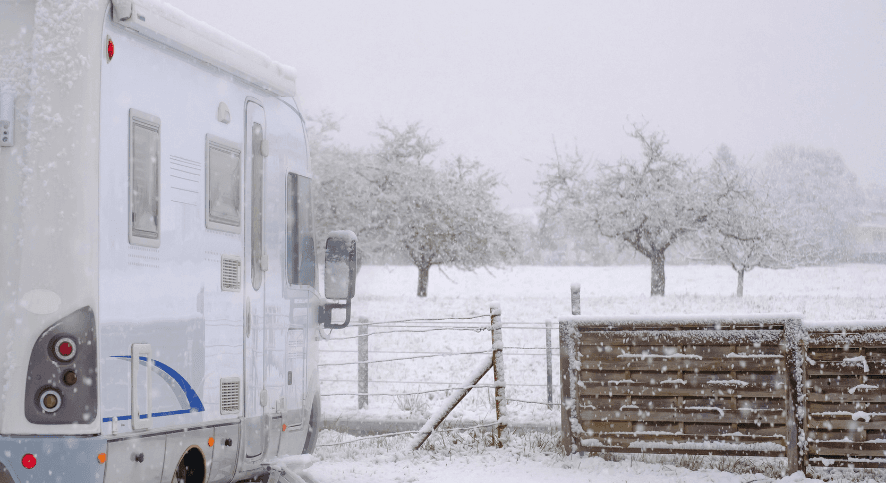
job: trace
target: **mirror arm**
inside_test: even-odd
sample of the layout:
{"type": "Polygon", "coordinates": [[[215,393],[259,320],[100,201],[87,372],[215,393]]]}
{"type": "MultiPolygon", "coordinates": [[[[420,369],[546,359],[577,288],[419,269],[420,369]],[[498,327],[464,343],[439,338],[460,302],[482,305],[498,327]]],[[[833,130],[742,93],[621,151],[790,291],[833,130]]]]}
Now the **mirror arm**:
{"type": "Polygon", "coordinates": [[[327,303],[319,306],[319,311],[318,318],[325,328],[330,329],[345,329],[349,324],[351,316],[351,299],[347,299],[345,303],[327,303]],[[346,313],[345,321],[341,324],[333,324],[331,320],[332,310],[334,309],[345,309],[346,313]]]}

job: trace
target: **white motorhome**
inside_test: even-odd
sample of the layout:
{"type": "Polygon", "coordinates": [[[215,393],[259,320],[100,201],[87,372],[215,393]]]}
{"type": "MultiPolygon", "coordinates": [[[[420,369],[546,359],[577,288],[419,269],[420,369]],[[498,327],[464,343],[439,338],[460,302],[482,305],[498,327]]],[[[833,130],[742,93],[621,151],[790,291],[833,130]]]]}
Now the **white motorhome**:
{"type": "Polygon", "coordinates": [[[324,298],[318,291],[311,207],[311,171],[302,115],[295,101],[295,71],[156,0],[0,0],[0,411],[0,482],[228,482],[280,473],[280,461],[313,450],[320,421],[317,340],[331,324],[331,309],[345,309],[347,325],[354,288],[356,239],[351,232],[333,232],[326,243],[324,298]]]}

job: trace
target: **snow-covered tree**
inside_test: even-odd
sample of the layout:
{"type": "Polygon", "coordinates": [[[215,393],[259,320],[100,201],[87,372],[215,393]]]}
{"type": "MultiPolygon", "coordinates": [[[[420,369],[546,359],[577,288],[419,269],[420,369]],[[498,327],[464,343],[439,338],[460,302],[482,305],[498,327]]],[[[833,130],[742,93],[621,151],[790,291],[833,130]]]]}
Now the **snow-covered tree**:
{"type": "Polygon", "coordinates": [[[705,204],[709,193],[700,172],[690,160],[680,155],[665,152],[667,141],[661,132],[646,133],[644,125],[635,125],[629,135],[641,143],[642,157],[638,159],[622,158],[612,165],[598,164],[591,177],[591,166],[578,154],[563,156],[556,152],[554,161],[543,166],[539,183],[541,190],[538,200],[544,213],[555,213],[563,219],[568,220],[576,231],[588,234],[598,233],[627,245],[651,261],[651,295],[665,295],[665,252],[677,241],[700,228],[707,218],[709,211],[705,204]]]}
{"type": "Polygon", "coordinates": [[[846,166],[840,155],[833,151],[788,145],[774,148],[766,157],[763,172],[773,188],[773,194],[794,235],[794,243],[803,264],[817,264],[849,259],[854,253],[854,238],[864,199],[855,176],[846,166]]]}
{"type": "Polygon", "coordinates": [[[738,276],[736,296],[743,297],[745,273],[757,267],[781,268],[791,266],[795,258],[793,251],[791,232],[771,195],[768,185],[748,167],[737,162],[727,146],[721,144],[707,173],[711,195],[708,207],[710,212],[703,229],[698,231],[689,244],[703,259],[728,263],[738,276]]]}
{"type": "Polygon", "coordinates": [[[449,265],[469,270],[487,266],[494,266],[510,259],[516,254],[516,239],[513,233],[509,217],[497,208],[498,201],[493,191],[499,183],[497,177],[488,171],[482,170],[478,162],[469,162],[460,157],[437,170],[427,170],[416,185],[400,194],[398,214],[399,222],[394,238],[402,247],[419,270],[417,295],[423,297],[427,295],[429,271],[433,265],[449,265]]]}
{"type": "MultiPolygon", "coordinates": [[[[351,229],[359,236],[362,249],[372,256],[385,259],[404,258],[415,264],[419,271],[417,295],[423,297],[427,295],[430,268],[435,265],[447,265],[469,270],[501,264],[516,255],[516,240],[509,217],[499,210],[495,190],[500,182],[497,175],[481,168],[480,164],[460,157],[450,162],[434,163],[429,157],[441,143],[430,138],[419,123],[408,124],[404,129],[380,121],[375,134],[380,143],[370,150],[357,151],[339,147],[321,146],[315,148],[322,159],[315,158],[314,165],[322,180],[318,211],[321,225],[351,229]]],[[[334,122],[327,122],[328,131],[335,128],[334,122]]],[[[318,128],[317,136],[325,132],[318,128]]]]}

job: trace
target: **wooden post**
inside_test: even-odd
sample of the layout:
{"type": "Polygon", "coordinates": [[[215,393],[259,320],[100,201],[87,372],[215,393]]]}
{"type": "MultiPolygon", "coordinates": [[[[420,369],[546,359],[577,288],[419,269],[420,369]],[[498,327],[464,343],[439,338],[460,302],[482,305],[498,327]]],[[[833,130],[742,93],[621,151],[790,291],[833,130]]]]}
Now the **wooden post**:
{"type": "Polygon", "coordinates": [[[368,318],[364,317],[360,317],[358,321],[358,338],[357,336],[358,349],[358,409],[363,409],[368,407],[369,379],[369,366],[368,362],[369,356],[369,346],[368,339],[369,335],[368,318]]]}
{"type": "Polygon", "coordinates": [[[553,409],[552,398],[553,391],[552,382],[553,378],[552,365],[552,338],[551,331],[552,325],[550,320],[545,321],[546,339],[546,353],[547,375],[547,405],[548,409],[553,409]]]}
{"type": "Polygon", "coordinates": [[[803,394],[806,377],[805,373],[806,361],[805,345],[802,340],[803,333],[801,320],[796,319],[789,319],[784,322],[784,334],[782,342],[788,375],[786,391],[787,423],[788,436],[786,452],[789,474],[799,471],[806,472],[806,458],[805,451],[800,448],[805,446],[804,441],[800,441],[801,428],[805,426],[806,415],[805,398],[803,394]]]}
{"type": "Polygon", "coordinates": [[[492,356],[495,391],[496,417],[498,423],[496,427],[496,443],[498,447],[503,447],[502,437],[507,425],[507,404],[505,392],[505,367],[503,355],[503,348],[504,346],[502,337],[501,308],[499,303],[495,302],[490,305],[493,358],[492,356]]]}
{"type": "Polygon", "coordinates": [[[492,356],[484,356],[483,360],[473,369],[472,373],[466,381],[452,392],[433,413],[409,444],[409,447],[413,450],[417,450],[443,421],[447,416],[481,379],[489,370],[492,366],[492,356]]]}
{"type": "Polygon", "coordinates": [[[571,418],[572,409],[575,405],[572,401],[571,388],[575,385],[569,373],[570,367],[569,361],[570,359],[569,349],[572,345],[569,340],[570,336],[570,327],[569,323],[561,320],[558,325],[560,357],[561,415],[561,442],[564,451],[567,455],[573,453],[574,441],[572,430],[571,418]]]}
{"type": "Polygon", "coordinates": [[[571,286],[571,297],[572,315],[581,315],[580,304],[580,283],[573,283],[571,286]]]}

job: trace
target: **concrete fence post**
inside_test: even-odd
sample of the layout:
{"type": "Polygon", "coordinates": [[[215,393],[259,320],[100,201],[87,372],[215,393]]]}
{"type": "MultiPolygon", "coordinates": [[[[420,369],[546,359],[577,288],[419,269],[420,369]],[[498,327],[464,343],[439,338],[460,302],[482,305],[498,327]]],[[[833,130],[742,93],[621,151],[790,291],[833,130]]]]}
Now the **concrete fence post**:
{"type": "Polygon", "coordinates": [[[546,320],[545,324],[546,338],[545,340],[546,344],[546,355],[547,377],[547,405],[548,409],[553,409],[553,379],[552,356],[552,325],[551,320],[546,320]]]}
{"type": "Polygon", "coordinates": [[[368,362],[369,358],[369,333],[368,318],[361,316],[358,320],[358,335],[357,339],[358,347],[358,409],[363,409],[368,407],[369,399],[369,366],[368,362]]]}
{"type": "Polygon", "coordinates": [[[571,305],[572,315],[581,315],[580,304],[580,283],[572,283],[571,286],[571,305]]]}

